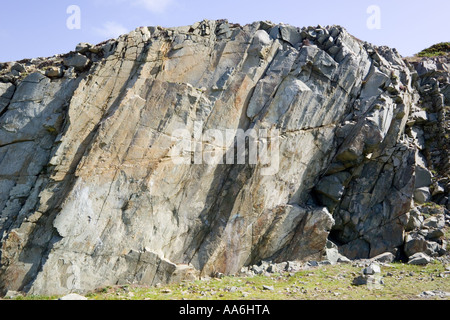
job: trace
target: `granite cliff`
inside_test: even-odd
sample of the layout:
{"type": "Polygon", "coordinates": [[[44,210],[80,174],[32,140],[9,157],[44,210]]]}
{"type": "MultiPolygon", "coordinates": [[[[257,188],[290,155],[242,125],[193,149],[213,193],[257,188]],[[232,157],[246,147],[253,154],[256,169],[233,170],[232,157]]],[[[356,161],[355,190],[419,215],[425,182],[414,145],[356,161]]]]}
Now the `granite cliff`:
{"type": "Polygon", "coordinates": [[[152,285],[219,273],[235,274],[245,267],[267,259],[276,262],[324,260],[332,242],[346,258],[370,258],[389,251],[399,259],[407,259],[420,251],[432,256],[447,254],[440,232],[449,209],[448,150],[449,61],[445,57],[408,62],[395,49],[374,46],[356,39],[339,26],[301,28],[262,22],[242,26],[222,21],[202,21],[191,26],[167,29],[158,27],[139,28],[129,34],[97,45],[81,44],[70,54],[1,64],[0,78],[0,293],[13,290],[37,294],[61,294],[85,291],[108,285],[133,283],[152,285]],[[431,201],[436,204],[431,222],[422,216],[431,201]],[[239,147],[239,139],[247,137],[247,148],[239,147]],[[252,145],[260,152],[252,155],[252,145]]]}

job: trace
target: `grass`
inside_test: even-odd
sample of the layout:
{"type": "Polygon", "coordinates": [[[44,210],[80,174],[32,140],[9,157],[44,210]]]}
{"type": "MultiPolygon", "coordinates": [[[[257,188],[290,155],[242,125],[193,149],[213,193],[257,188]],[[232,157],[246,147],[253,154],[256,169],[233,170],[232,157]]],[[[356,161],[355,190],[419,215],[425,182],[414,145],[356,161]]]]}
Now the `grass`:
{"type": "Polygon", "coordinates": [[[99,300],[240,300],[404,300],[419,299],[418,295],[423,292],[436,290],[450,292],[450,277],[444,277],[445,267],[439,263],[433,263],[425,267],[400,264],[393,264],[388,267],[382,267],[383,280],[385,284],[381,289],[370,289],[366,286],[352,286],[353,279],[360,274],[362,267],[353,265],[322,266],[317,268],[302,271],[295,274],[275,274],[271,277],[259,276],[248,278],[230,277],[170,285],[157,288],[151,288],[127,286],[123,287],[110,287],[87,295],[88,299],[99,300]],[[273,287],[273,291],[264,289],[264,286],[273,287]]]}
{"type": "MultiPolygon", "coordinates": [[[[427,202],[422,204],[418,204],[415,206],[429,207],[427,208],[439,209],[443,207],[443,206],[440,205],[433,202],[427,202]]],[[[436,171],[434,170],[431,171],[433,172],[431,173],[436,174],[436,171]]]]}
{"type": "MultiPolygon", "coordinates": [[[[219,279],[215,278],[154,287],[147,287],[130,285],[120,286],[110,286],[90,292],[85,296],[90,300],[220,300],[231,301],[278,300],[429,300],[442,300],[438,296],[423,298],[418,295],[426,291],[433,291],[450,292],[450,261],[447,256],[444,263],[436,260],[425,266],[418,266],[401,263],[394,263],[381,266],[381,274],[384,285],[376,289],[371,289],[367,286],[353,286],[353,280],[360,275],[364,267],[361,262],[355,261],[350,264],[326,265],[307,269],[294,273],[283,272],[269,276],[239,277],[230,276],[219,279]]],[[[46,297],[40,296],[19,296],[14,300],[57,300],[57,296],[46,297]]],[[[450,245],[450,228],[444,228],[444,237],[450,245]]],[[[450,296],[444,299],[450,300],[450,296]]]]}
{"type": "Polygon", "coordinates": [[[417,54],[418,57],[429,57],[444,56],[450,53],[450,42],[441,42],[443,43],[436,44],[424,50],[417,54]]]}
{"type": "Polygon", "coordinates": [[[56,300],[61,297],[57,296],[44,296],[31,295],[27,296],[19,296],[11,300],[26,300],[41,301],[45,301],[56,300]]]}
{"type": "MultiPolygon", "coordinates": [[[[435,262],[426,266],[415,266],[398,263],[382,266],[382,273],[384,284],[380,289],[371,289],[366,286],[352,286],[353,279],[361,273],[362,266],[343,264],[332,266],[323,266],[301,271],[294,274],[284,273],[271,276],[239,277],[225,277],[221,279],[214,279],[190,282],[157,287],[127,286],[106,287],[85,295],[90,300],[223,300],[367,300],[421,300],[418,295],[425,291],[439,291],[450,292],[450,275],[446,274],[445,266],[441,263],[435,262]],[[264,286],[273,287],[274,291],[264,289],[264,286]]],[[[53,300],[59,297],[47,297],[29,296],[16,298],[16,300],[53,300]]],[[[426,299],[442,299],[437,296],[426,299]]]]}
{"type": "MultiPolygon", "coordinates": [[[[366,286],[352,286],[353,279],[361,273],[362,266],[346,264],[323,266],[301,271],[294,274],[284,273],[271,276],[239,277],[225,277],[221,279],[214,279],[190,282],[157,287],[128,286],[105,287],[85,296],[91,300],[195,300],[199,301],[218,300],[314,300],[421,300],[418,295],[425,291],[439,291],[450,292],[450,275],[445,274],[445,266],[441,263],[435,262],[426,266],[415,266],[398,263],[382,266],[382,273],[384,284],[380,289],[370,289],[366,286]],[[265,289],[264,286],[273,287],[274,291],[265,289]]],[[[57,297],[43,297],[32,296],[15,298],[21,300],[46,300],[57,299],[57,297]]],[[[426,299],[442,299],[437,296],[426,299]]]]}

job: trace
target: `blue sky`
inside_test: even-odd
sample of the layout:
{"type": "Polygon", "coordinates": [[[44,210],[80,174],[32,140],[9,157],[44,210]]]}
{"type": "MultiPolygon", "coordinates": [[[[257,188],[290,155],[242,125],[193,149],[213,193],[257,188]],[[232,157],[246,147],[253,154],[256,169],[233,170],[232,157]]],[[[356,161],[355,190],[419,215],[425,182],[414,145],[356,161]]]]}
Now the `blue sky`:
{"type": "Polygon", "coordinates": [[[343,0],[339,1],[319,0],[298,1],[292,0],[229,0],[217,1],[195,0],[84,0],[15,0],[3,1],[0,10],[0,62],[19,60],[24,58],[45,57],[72,51],[79,42],[89,42],[95,44],[142,26],[156,26],[171,27],[189,25],[204,19],[227,19],[231,22],[245,24],[261,20],[269,20],[276,23],[286,23],[300,27],[312,25],[341,25],[357,38],[378,45],[387,45],[395,48],[404,56],[410,56],[435,43],[449,41],[450,19],[450,0],[389,0],[343,0]],[[71,29],[67,28],[67,20],[73,16],[66,11],[72,5],[76,5],[80,10],[80,28],[71,29]],[[373,16],[366,10],[372,5],[376,5],[380,10],[380,28],[373,29],[368,28],[367,21],[373,16]]]}

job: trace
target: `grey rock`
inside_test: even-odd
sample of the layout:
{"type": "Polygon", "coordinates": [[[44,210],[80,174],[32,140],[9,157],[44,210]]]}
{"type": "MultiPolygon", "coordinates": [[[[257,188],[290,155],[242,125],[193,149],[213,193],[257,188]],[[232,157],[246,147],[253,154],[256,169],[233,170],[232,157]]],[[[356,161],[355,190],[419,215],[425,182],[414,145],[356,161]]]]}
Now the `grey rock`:
{"type": "Polygon", "coordinates": [[[15,86],[11,83],[0,83],[0,97],[6,99],[11,99],[13,96],[15,90],[15,86]]]}
{"type": "Polygon", "coordinates": [[[230,28],[230,26],[228,23],[224,23],[220,25],[217,30],[217,35],[220,36],[227,38],[229,38],[231,37],[233,32],[230,28]]]}
{"type": "Polygon", "coordinates": [[[381,275],[373,275],[367,277],[367,283],[368,289],[373,290],[380,290],[385,284],[383,280],[381,275]]]}
{"type": "Polygon", "coordinates": [[[65,301],[85,301],[89,299],[85,297],[78,294],[73,293],[68,295],[67,295],[58,299],[58,300],[65,301]]]}
{"type": "Polygon", "coordinates": [[[260,27],[261,29],[266,31],[274,27],[276,25],[273,22],[269,21],[260,21],[260,27]]]}
{"type": "Polygon", "coordinates": [[[13,299],[24,296],[19,292],[9,290],[4,296],[5,299],[13,299]]]}
{"type": "Polygon", "coordinates": [[[368,289],[380,289],[384,284],[382,278],[380,265],[376,262],[372,262],[366,267],[361,271],[361,275],[357,277],[353,280],[353,285],[359,286],[363,285],[367,285],[368,289]]]}
{"type": "Polygon", "coordinates": [[[89,65],[90,61],[87,57],[78,53],[75,53],[77,54],[67,57],[69,58],[64,59],[64,65],[68,67],[73,67],[77,70],[83,71],[81,70],[83,70],[89,65]]]}
{"type": "Polygon", "coordinates": [[[294,272],[294,273],[299,271],[303,269],[302,263],[301,263],[297,261],[289,261],[287,262],[286,271],[290,272],[294,272]]]}
{"type": "Polygon", "coordinates": [[[450,292],[446,292],[437,290],[433,291],[425,291],[418,295],[419,297],[424,298],[436,297],[437,296],[441,298],[446,298],[450,297],[450,292]]]}
{"type": "MultiPolygon", "coordinates": [[[[340,247],[340,252],[350,259],[365,258],[371,258],[400,246],[404,244],[404,229],[408,222],[408,217],[407,213],[410,209],[414,184],[414,180],[411,175],[414,169],[415,150],[406,147],[404,151],[400,148],[395,151],[402,158],[401,167],[394,170],[394,165],[383,166],[371,161],[363,162],[358,168],[359,173],[349,185],[342,199],[339,211],[334,212],[336,223],[335,227],[337,240],[345,244],[340,247]],[[378,224],[385,220],[384,228],[373,228],[378,224]],[[378,177],[376,181],[372,180],[374,176],[378,177]],[[387,211],[386,203],[391,207],[387,211]],[[367,254],[369,247],[371,254],[367,254]],[[390,215],[392,219],[387,218],[390,215]]],[[[354,165],[362,160],[356,151],[357,145],[364,141],[362,137],[348,144],[347,161],[347,166],[354,165]]],[[[345,141],[343,147],[347,148],[345,141]]]]}
{"type": "Polygon", "coordinates": [[[431,263],[432,259],[427,254],[423,253],[417,253],[410,257],[409,258],[408,264],[415,265],[426,265],[430,263],[431,263]]]}
{"type": "Polygon", "coordinates": [[[418,126],[413,126],[410,130],[410,135],[414,140],[414,142],[420,150],[424,150],[426,148],[426,144],[424,135],[424,131],[418,126]]]}
{"type": "Polygon", "coordinates": [[[257,56],[261,58],[264,58],[267,53],[267,48],[269,48],[272,44],[272,40],[267,32],[263,30],[258,30],[255,34],[251,45],[248,50],[248,54],[257,56]]]}
{"type": "Polygon", "coordinates": [[[186,281],[190,282],[195,281],[200,279],[200,272],[191,265],[183,264],[178,264],[175,269],[170,276],[170,282],[173,283],[181,283],[182,281],[186,281]]]}
{"type": "Polygon", "coordinates": [[[287,262],[283,262],[281,263],[280,263],[276,265],[278,270],[278,272],[286,271],[287,269],[288,264],[287,262]]]}
{"type": "Polygon", "coordinates": [[[235,293],[238,289],[238,288],[234,286],[232,287],[228,290],[230,293],[235,293]]]}
{"type": "Polygon", "coordinates": [[[319,266],[319,262],[315,261],[310,261],[306,264],[310,267],[317,267],[319,266]]]}
{"type": "Polygon", "coordinates": [[[437,251],[438,255],[441,257],[442,257],[448,254],[447,246],[448,242],[444,240],[442,240],[440,239],[441,244],[437,251]]]}
{"type": "Polygon", "coordinates": [[[367,283],[367,277],[361,276],[359,276],[355,278],[352,283],[353,285],[358,286],[366,285],[367,283]]]}
{"type": "Polygon", "coordinates": [[[381,273],[381,269],[379,265],[375,263],[372,263],[367,267],[364,269],[363,269],[362,273],[365,275],[374,275],[380,273],[381,273]]]}
{"type": "Polygon", "coordinates": [[[427,219],[423,222],[423,226],[427,228],[437,229],[441,229],[445,228],[445,216],[442,214],[438,214],[440,215],[433,216],[427,219]]]}
{"type": "Polygon", "coordinates": [[[422,292],[419,296],[422,297],[434,297],[436,294],[432,291],[426,291],[422,292]]]}
{"type": "Polygon", "coordinates": [[[433,229],[427,234],[426,238],[432,240],[437,240],[443,237],[444,237],[445,234],[443,230],[441,229],[433,229]]]}
{"type": "Polygon", "coordinates": [[[269,286],[265,285],[263,286],[263,290],[272,291],[274,291],[275,290],[273,286],[269,286]]]}
{"type": "Polygon", "coordinates": [[[431,186],[432,182],[432,176],[431,172],[427,169],[420,166],[416,166],[416,182],[415,186],[417,189],[431,186]]]}
{"type": "Polygon", "coordinates": [[[411,119],[417,124],[419,124],[424,123],[428,121],[428,115],[426,111],[417,111],[419,112],[415,112],[411,115],[411,119]]]}
{"type": "Polygon", "coordinates": [[[361,93],[361,98],[365,98],[373,96],[377,96],[381,94],[383,89],[379,89],[384,86],[385,86],[390,83],[390,77],[382,72],[378,70],[374,70],[365,81],[367,81],[366,82],[361,93]]]}
{"type": "Polygon", "coordinates": [[[414,199],[417,203],[422,204],[429,202],[431,198],[431,193],[429,188],[427,187],[423,187],[415,190],[414,195],[414,199]]]}
{"type": "Polygon", "coordinates": [[[406,236],[404,248],[405,254],[409,257],[413,256],[414,254],[423,252],[429,255],[434,255],[439,249],[438,244],[431,241],[427,241],[424,236],[416,232],[412,232],[406,236]]]}
{"type": "Polygon", "coordinates": [[[423,224],[424,219],[420,212],[417,208],[413,208],[410,212],[410,215],[408,223],[405,229],[405,231],[409,232],[414,230],[419,229],[422,227],[422,222],[423,224]]]}
{"type": "Polygon", "coordinates": [[[432,195],[434,197],[438,195],[440,195],[445,194],[445,190],[444,187],[438,184],[437,184],[433,186],[432,195]]]}
{"type": "Polygon", "coordinates": [[[328,261],[333,265],[339,263],[343,263],[343,264],[352,262],[350,260],[341,254],[339,252],[338,246],[333,243],[334,242],[328,241],[327,240],[326,257],[327,261],[328,261]]]}
{"type": "MultiPolygon", "coordinates": [[[[420,98],[413,73],[394,49],[365,47],[342,28],[336,27],[298,29],[284,25],[254,23],[239,28],[225,22],[204,20],[191,27],[171,28],[139,28],[122,37],[97,46],[103,53],[96,55],[80,49],[93,60],[79,53],[64,55],[64,77],[51,79],[43,75],[41,70],[18,82],[0,120],[0,249],[0,291],[24,289],[28,294],[61,295],[119,284],[157,285],[220,274],[231,275],[258,261],[273,261],[250,269],[263,274],[278,268],[278,262],[290,261],[285,268],[288,272],[298,272],[306,261],[321,261],[325,256],[330,232],[341,245],[337,252],[349,258],[369,258],[402,247],[414,190],[414,171],[417,164],[415,142],[403,138],[409,118],[420,98]],[[186,141],[177,135],[176,129],[186,129],[190,138],[196,132],[208,133],[211,129],[254,130],[260,133],[269,128],[280,129],[272,139],[257,137],[255,145],[274,147],[270,164],[192,164],[192,148],[178,153],[187,163],[181,165],[172,161],[173,152],[186,141]],[[331,176],[337,185],[318,184],[325,178],[331,176]]],[[[232,150],[233,140],[226,146],[210,137],[195,144],[208,155],[211,150],[232,150]]],[[[62,57],[30,61],[31,68],[46,62],[59,66],[62,57]]],[[[431,251],[436,252],[435,243],[430,241],[431,251]]]]}
{"type": "Polygon", "coordinates": [[[251,270],[256,274],[258,275],[262,274],[266,271],[264,267],[262,266],[260,266],[254,265],[251,270]]]}
{"type": "Polygon", "coordinates": [[[60,78],[64,75],[64,71],[59,67],[50,67],[45,71],[45,75],[50,78],[60,78]]]}
{"type": "Polygon", "coordinates": [[[346,257],[341,255],[339,258],[338,256],[337,263],[344,264],[351,264],[351,260],[346,257]]]}
{"type": "Polygon", "coordinates": [[[379,262],[382,263],[390,263],[394,262],[395,258],[395,256],[394,254],[390,252],[386,252],[371,259],[373,261],[379,262]]]}
{"type": "Polygon", "coordinates": [[[382,280],[381,276],[377,275],[369,275],[365,276],[363,275],[357,277],[353,280],[352,284],[356,286],[361,286],[365,285],[370,289],[380,289],[384,284],[383,280],[382,280]]]}
{"type": "Polygon", "coordinates": [[[89,52],[96,54],[98,54],[102,52],[103,48],[100,46],[93,46],[89,48],[89,52]]]}
{"type": "Polygon", "coordinates": [[[270,273],[280,273],[286,270],[288,264],[287,262],[283,262],[283,263],[274,264],[270,264],[267,268],[266,271],[270,273]]]}
{"type": "Polygon", "coordinates": [[[19,63],[13,63],[11,67],[12,72],[13,71],[16,71],[20,73],[26,72],[26,70],[25,66],[19,63]]]}
{"type": "Polygon", "coordinates": [[[280,26],[276,26],[272,27],[272,28],[268,30],[268,34],[270,35],[271,39],[273,39],[275,40],[280,38],[281,37],[280,34],[280,26]]]}
{"type": "Polygon", "coordinates": [[[293,46],[297,45],[301,42],[302,38],[300,31],[296,27],[284,25],[280,27],[280,30],[281,38],[285,41],[289,43],[293,46]]]}
{"type": "Polygon", "coordinates": [[[339,202],[344,193],[345,189],[345,185],[348,179],[352,176],[348,173],[341,172],[334,175],[328,176],[322,179],[315,189],[317,192],[329,198],[335,202],[339,202]]]}
{"type": "Polygon", "coordinates": [[[437,124],[438,120],[438,114],[436,113],[427,113],[428,119],[428,121],[429,123],[433,123],[437,124]]]}
{"type": "Polygon", "coordinates": [[[9,105],[10,101],[13,96],[16,86],[11,83],[0,83],[0,113],[4,111],[7,106],[9,105]]]}
{"type": "Polygon", "coordinates": [[[79,43],[76,47],[76,52],[80,53],[82,54],[87,52],[91,50],[92,45],[88,43],[82,42],[83,43],[79,43]]]}
{"type": "Polygon", "coordinates": [[[269,264],[269,265],[266,270],[266,272],[270,273],[274,273],[278,272],[278,268],[276,264],[269,264]]]}
{"type": "MultiPolygon", "coordinates": [[[[44,75],[39,72],[34,72],[27,76],[22,82],[36,84],[40,83],[44,80],[46,79],[44,75]]],[[[25,98],[19,97],[21,98],[17,98],[15,94],[14,98],[17,100],[22,100],[25,98]]],[[[29,92],[29,95],[31,96],[35,93],[33,92],[29,92]]],[[[25,91],[27,90],[22,90],[25,91]]],[[[28,88],[27,89],[28,91],[28,88]]]]}

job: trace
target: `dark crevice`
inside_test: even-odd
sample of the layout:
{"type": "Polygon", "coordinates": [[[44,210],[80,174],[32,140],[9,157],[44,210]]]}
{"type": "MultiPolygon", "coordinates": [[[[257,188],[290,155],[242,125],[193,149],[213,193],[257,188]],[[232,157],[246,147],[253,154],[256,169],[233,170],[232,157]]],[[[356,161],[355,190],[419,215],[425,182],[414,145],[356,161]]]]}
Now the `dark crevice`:
{"type": "Polygon", "coordinates": [[[6,144],[0,145],[0,149],[1,148],[12,145],[23,143],[29,142],[33,142],[36,140],[23,139],[25,140],[19,140],[11,142],[6,144]]]}

